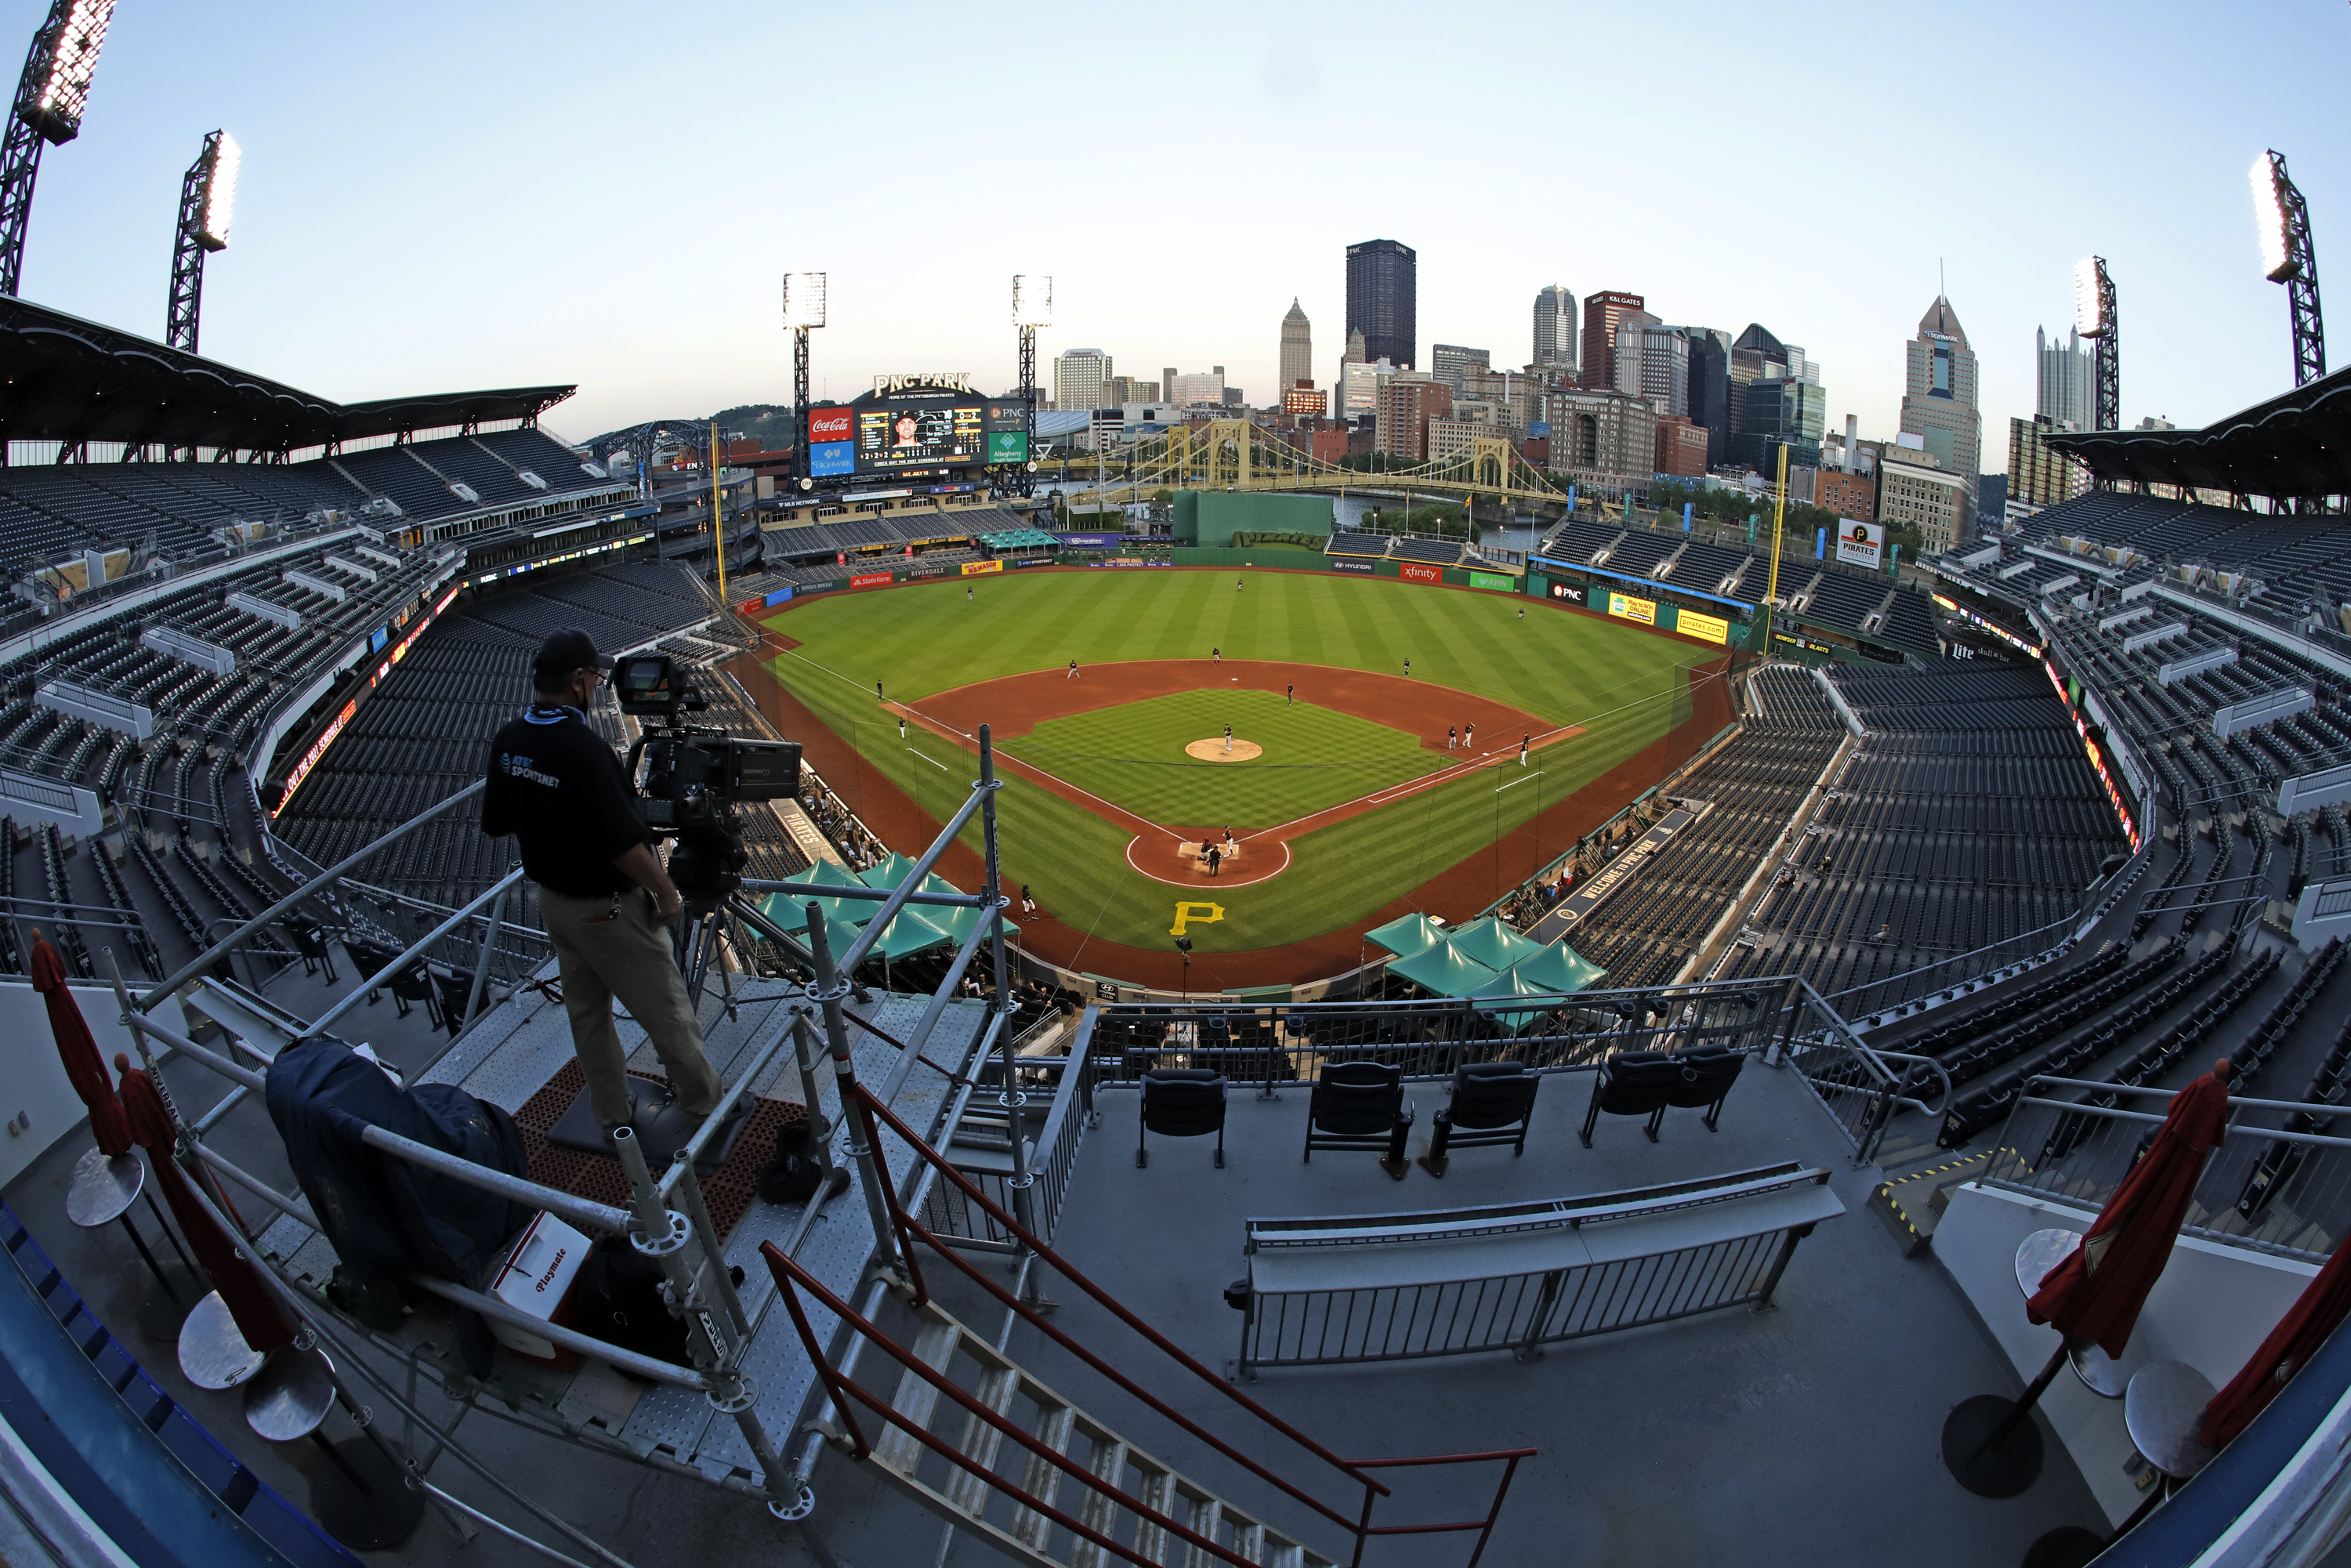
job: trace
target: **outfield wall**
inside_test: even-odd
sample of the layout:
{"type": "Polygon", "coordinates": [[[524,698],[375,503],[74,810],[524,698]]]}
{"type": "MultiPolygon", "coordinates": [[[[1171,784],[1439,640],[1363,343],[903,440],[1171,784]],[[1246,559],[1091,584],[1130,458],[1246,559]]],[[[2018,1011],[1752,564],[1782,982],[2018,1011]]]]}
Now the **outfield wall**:
{"type": "Polygon", "coordinates": [[[1177,491],[1173,507],[1173,532],[1176,544],[1209,548],[1228,547],[1235,532],[1305,534],[1328,538],[1332,531],[1336,506],[1331,497],[1213,491],[1177,491]]]}

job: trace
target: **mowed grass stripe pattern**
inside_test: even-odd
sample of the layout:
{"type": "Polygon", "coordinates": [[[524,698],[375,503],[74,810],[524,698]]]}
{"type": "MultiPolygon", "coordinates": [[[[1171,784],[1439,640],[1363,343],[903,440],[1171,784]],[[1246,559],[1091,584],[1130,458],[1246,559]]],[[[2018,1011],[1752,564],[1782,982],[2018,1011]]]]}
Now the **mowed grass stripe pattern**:
{"type": "MultiPolygon", "coordinates": [[[[1230,655],[1397,671],[1408,653],[1416,679],[1477,691],[1588,732],[1539,754],[1542,779],[1495,794],[1503,768],[1447,783],[1296,841],[1291,869],[1264,884],[1214,891],[1226,919],[1189,926],[1200,957],[1280,945],[1343,927],[1462,862],[1666,732],[1689,712],[1684,665],[1709,655],[1663,636],[1515,597],[1320,575],[1246,572],[1238,594],[1230,572],[1131,568],[986,580],[971,603],[949,583],[816,600],[777,614],[768,623],[804,645],[768,661],[780,682],[938,821],[952,814],[967,794],[971,760],[941,738],[918,733],[904,742],[872,695],[877,677],[893,699],[918,703],[921,695],[1022,671],[1133,659],[1203,656],[1212,645],[1230,655]]],[[[1179,889],[1136,874],[1123,858],[1129,835],[1083,809],[1016,778],[998,794],[1000,841],[1008,881],[1029,883],[1049,912],[1081,932],[1134,946],[1165,947],[1179,889]]],[[[1222,984],[1196,964],[1196,980],[1222,984]]]]}
{"type": "Polygon", "coordinates": [[[1002,748],[1007,754],[1163,826],[1231,826],[1244,831],[1274,827],[1444,767],[1444,755],[1427,752],[1415,735],[1302,702],[1288,704],[1280,693],[1209,687],[1044,722],[1002,748]],[[1236,762],[1194,760],[1184,748],[1194,741],[1221,738],[1228,723],[1238,738],[1263,747],[1259,758],[1236,762]]]}

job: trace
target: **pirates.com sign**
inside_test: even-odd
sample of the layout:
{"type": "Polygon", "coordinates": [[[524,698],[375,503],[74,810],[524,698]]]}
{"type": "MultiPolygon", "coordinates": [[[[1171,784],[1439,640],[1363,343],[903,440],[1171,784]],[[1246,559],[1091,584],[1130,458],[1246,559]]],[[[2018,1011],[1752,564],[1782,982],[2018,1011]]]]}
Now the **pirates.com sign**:
{"type": "Polygon", "coordinates": [[[1883,569],[1885,530],[1883,525],[1861,522],[1852,519],[1841,519],[1837,525],[1836,559],[1842,563],[1860,566],[1875,570],[1883,569]]]}

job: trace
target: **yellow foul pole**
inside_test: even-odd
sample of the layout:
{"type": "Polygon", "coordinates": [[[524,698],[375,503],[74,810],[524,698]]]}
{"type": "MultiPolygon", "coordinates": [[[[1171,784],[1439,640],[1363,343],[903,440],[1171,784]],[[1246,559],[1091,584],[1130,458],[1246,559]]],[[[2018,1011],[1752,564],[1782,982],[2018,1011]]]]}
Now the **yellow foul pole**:
{"type": "Polygon", "coordinates": [[[1776,601],[1787,486],[1788,447],[1783,444],[1780,446],[1771,553],[1763,612],[1764,638],[1763,654],[1770,656],[1772,628],[1773,604],[1776,601]]]}
{"type": "MultiPolygon", "coordinates": [[[[718,428],[714,418],[710,424],[709,455],[711,473],[714,531],[719,595],[722,604],[726,602],[726,593],[721,476],[719,455],[718,428]]],[[[1784,451],[1783,447],[1783,484],[1784,480],[1784,451]]]]}

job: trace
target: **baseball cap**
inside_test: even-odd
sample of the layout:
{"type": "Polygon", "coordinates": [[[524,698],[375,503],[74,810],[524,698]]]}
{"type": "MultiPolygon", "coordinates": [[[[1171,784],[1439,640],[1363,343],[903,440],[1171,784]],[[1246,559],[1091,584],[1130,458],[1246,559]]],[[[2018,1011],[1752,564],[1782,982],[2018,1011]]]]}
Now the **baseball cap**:
{"type": "Polygon", "coordinates": [[[609,672],[615,663],[611,656],[599,654],[587,632],[569,628],[553,633],[545,640],[534,659],[533,674],[538,690],[553,689],[577,669],[590,668],[609,672]]]}

